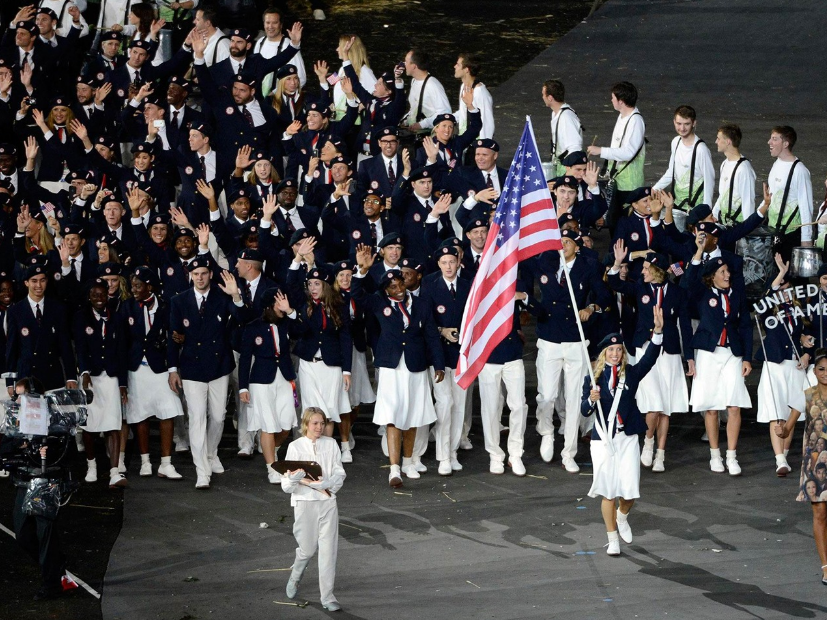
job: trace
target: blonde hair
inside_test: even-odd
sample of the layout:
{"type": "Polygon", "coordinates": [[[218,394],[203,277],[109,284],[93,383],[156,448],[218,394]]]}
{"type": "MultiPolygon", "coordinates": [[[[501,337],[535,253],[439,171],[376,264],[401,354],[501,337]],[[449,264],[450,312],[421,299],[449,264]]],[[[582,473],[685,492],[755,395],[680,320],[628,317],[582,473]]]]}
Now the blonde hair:
{"type": "MultiPolygon", "coordinates": [[[[286,80],[292,76],[286,76],[278,80],[275,88],[271,95],[272,103],[272,107],[280,114],[282,110],[283,101],[283,97],[285,93],[285,89],[284,85],[286,80]]],[[[297,90],[299,94],[299,99],[297,108],[301,108],[304,100],[304,96],[301,92],[301,84],[297,90]]]]}
{"type": "MultiPolygon", "coordinates": [[[[37,244],[39,248],[39,253],[44,255],[55,248],[53,236],[50,234],[47,225],[40,222],[41,226],[37,236],[37,244]]],[[[31,252],[34,247],[29,238],[25,236],[25,245],[27,252],[31,252]]]]}
{"type": "Polygon", "coordinates": [[[352,38],[353,42],[348,54],[348,59],[352,64],[354,69],[358,75],[363,66],[370,68],[367,51],[364,44],[359,36],[350,34],[340,35],[339,44],[344,45],[352,38]]]}
{"type": "MultiPolygon", "coordinates": [[[[593,366],[593,370],[596,381],[602,374],[606,365],[606,348],[601,351],[593,366]]],[[[618,375],[619,379],[625,376],[625,370],[627,365],[628,357],[625,346],[621,345],[623,348],[623,356],[620,365],[620,369],[618,375]]]]}
{"type": "Polygon", "coordinates": [[[315,407],[307,407],[302,414],[301,423],[301,435],[306,437],[307,433],[308,427],[312,417],[315,415],[321,415],[326,424],[328,422],[327,417],[322,409],[315,407]]]}
{"type": "MultiPolygon", "coordinates": [[[[73,112],[69,106],[59,106],[67,108],[66,121],[64,127],[68,135],[73,135],[74,133],[71,129],[70,125],[75,116],[73,112]]],[[[45,121],[50,131],[54,132],[55,128],[54,113],[51,109],[45,121]]]]}

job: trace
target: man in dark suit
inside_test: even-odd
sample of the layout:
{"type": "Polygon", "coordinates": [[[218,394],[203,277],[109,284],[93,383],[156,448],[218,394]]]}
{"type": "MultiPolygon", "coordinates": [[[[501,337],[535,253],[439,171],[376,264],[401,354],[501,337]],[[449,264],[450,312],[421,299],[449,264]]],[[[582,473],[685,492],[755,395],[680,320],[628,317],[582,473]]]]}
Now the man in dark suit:
{"type": "Polygon", "coordinates": [[[118,68],[126,63],[126,57],[118,53],[121,45],[122,39],[121,32],[109,31],[100,33],[99,46],[97,50],[90,50],[94,56],[86,63],[81,74],[93,76],[97,79],[103,81],[108,73],[118,68]]]}
{"type": "Polygon", "coordinates": [[[194,288],[174,297],[171,302],[170,335],[168,340],[169,386],[175,392],[184,394],[188,405],[190,446],[197,473],[196,489],[209,489],[211,475],[223,473],[224,469],[216,454],[223,431],[229,378],[235,365],[230,339],[234,322],[248,318],[243,312],[244,303],[234,277],[226,271],[222,273],[223,284],[211,288],[211,263],[208,258],[198,257],[188,265],[194,288]]]}
{"type": "Polygon", "coordinates": [[[209,69],[218,87],[231,91],[236,76],[240,74],[251,76],[260,85],[265,77],[288,63],[299,50],[301,39],[302,26],[300,22],[296,22],[292,30],[287,30],[290,37],[290,44],[278,54],[270,58],[265,58],[259,53],[250,54],[254,37],[250,31],[244,28],[236,28],[230,32],[230,57],[218,62],[209,69]]]}
{"type": "Polygon", "coordinates": [[[474,157],[476,165],[459,167],[447,177],[446,186],[453,195],[464,197],[464,201],[456,213],[457,222],[463,227],[472,219],[483,219],[487,221],[490,211],[494,209],[508,173],[506,169],[496,165],[500,146],[492,139],[478,139],[473,144],[475,151],[474,157]]]}
{"type": "Polygon", "coordinates": [[[112,90],[108,98],[107,105],[113,105],[117,109],[121,109],[126,101],[144,84],[166,79],[175,74],[179,74],[186,70],[187,65],[191,59],[190,52],[183,47],[169,60],[159,65],[153,65],[149,62],[152,46],[149,42],[141,40],[133,40],[129,46],[129,60],[123,65],[109,71],[104,79],[112,85],[112,90]]]}
{"type": "Polygon", "coordinates": [[[111,129],[112,121],[103,105],[105,97],[101,96],[105,91],[101,89],[103,82],[94,75],[79,75],[76,79],[75,89],[77,101],[71,105],[71,109],[76,119],[84,125],[93,143],[98,137],[108,134],[111,129]]]}
{"type": "Polygon", "coordinates": [[[59,252],[61,261],[60,272],[54,275],[57,284],[58,296],[66,304],[68,312],[72,315],[79,309],[83,300],[83,285],[95,277],[96,271],[96,266],[85,253],[86,232],[81,224],[73,223],[63,224],[60,235],[62,240],[59,252]]]}
{"type": "Polygon", "coordinates": [[[204,124],[204,116],[202,112],[188,105],[187,100],[191,91],[191,86],[190,82],[178,76],[172,76],[169,81],[166,94],[167,109],[165,119],[167,141],[172,151],[178,150],[181,145],[185,145],[189,137],[189,127],[204,124]]]}
{"type": "Polygon", "coordinates": [[[34,376],[42,383],[45,390],[63,388],[77,388],[77,367],[71,347],[68,314],[63,303],[53,298],[45,298],[48,280],[47,267],[41,264],[35,264],[27,268],[24,282],[28,291],[27,297],[8,309],[7,326],[6,368],[9,375],[6,381],[9,395],[13,394],[15,380],[34,376]]]}
{"type": "Polygon", "coordinates": [[[46,103],[54,92],[52,84],[55,68],[55,55],[53,49],[39,38],[39,29],[34,21],[19,21],[14,24],[14,28],[9,28],[0,42],[0,57],[4,58],[9,65],[15,67],[15,78],[21,78],[24,66],[31,70],[31,84],[37,94],[38,99],[46,103]]]}
{"type": "Polygon", "coordinates": [[[383,127],[375,136],[378,152],[372,157],[361,162],[358,167],[357,178],[357,191],[358,195],[364,195],[370,190],[378,191],[389,198],[401,185],[404,179],[402,174],[403,168],[402,155],[399,151],[398,131],[396,127],[383,127]]]}

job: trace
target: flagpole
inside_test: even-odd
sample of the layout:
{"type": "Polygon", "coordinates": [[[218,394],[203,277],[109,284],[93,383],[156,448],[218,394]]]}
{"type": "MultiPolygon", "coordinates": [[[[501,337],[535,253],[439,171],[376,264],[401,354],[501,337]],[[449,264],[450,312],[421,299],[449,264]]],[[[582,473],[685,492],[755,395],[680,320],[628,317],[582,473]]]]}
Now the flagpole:
{"type": "MultiPolygon", "coordinates": [[[[575,297],[570,274],[570,270],[566,262],[563,250],[558,250],[561,263],[566,274],[566,281],[580,337],[580,341],[587,364],[589,376],[593,389],[596,385],[593,367],[589,359],[588,349],[586,344],[586,340],[575,297]]],[[[609,431],[603,416],[603,412],[600,400],[596,401],[599,416],[595,420],[598,430],[598,434],[604,442],[613,455],[614,449],[612,439],[609,435],[609,431]]],[[[567,412],[568,416],[572,412],[567,412]]]]}

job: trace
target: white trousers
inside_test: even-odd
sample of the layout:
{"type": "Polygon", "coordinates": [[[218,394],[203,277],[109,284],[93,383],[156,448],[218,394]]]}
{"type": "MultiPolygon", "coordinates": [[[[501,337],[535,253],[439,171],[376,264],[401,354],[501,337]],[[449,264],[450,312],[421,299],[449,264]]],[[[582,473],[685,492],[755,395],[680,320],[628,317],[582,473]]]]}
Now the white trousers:
{"type": "Polygon", "coordinates": [[[333,593],[338,549],[338,528],[339,524],[337,502],[333,500],[320,500],[318,501],[297,501],[294,510],[294,523],[293,532],[298,545],[292,569],[291,578],[299,580],[313,555],[318,551],[318,562],[320,601],[323,605],[338,601],[333,593]]]}
{"type": "Polygon", "coordinates": [[[239,451],[244,451],[252,454],[254,449],[256,432],[247,430],[249,417],[248,414],[248,405],[240,401],[240,396],[238,384],[238,370],[240,353],[234,351],[235,367],[231,374],[230,381],[230,388],[233,392],[236,406],[237,429],[238,437],[238,445],[239,451]]]}
{"type": "Polygon", "coordinates": [[[509,456],[519,458],[523,455],[524,436],[528,409],[525,397],[525,370],[523,360],[519,359],[502,364],[485,364],[478,377],[481,406],[481,414],[484,433],[485,448],[492,460],[505,461],[505,453],[500,447],[500,425],[502,413],[501,386],[505,386],[507,403],[510,410],[507,447],[509,456]]]}
{"type": "Polygon", "coordinates": [[[538,380],[537,410],[538,432],[544,436],[553,434],[552,415],[555,401],[561,386],[560,376],[562,372],[566,414],[564,420],[564,446],[561,452],[561,456],[574,459],[577,452],[580,423],[580,402],[584,377],[588,374],[588,360],[581,342],[567,343],[553,343],[538,338],[537,344],[538,354],[536,365],[538,380]]]}
{"type": "Polygon", "coordinates": [[[217,456],[217,450],[222,436],[226,410],[226,401],[230,374],[209,382],[202,382],[187,380],[183,380],[183,389],[188,408],[189,420],[189,439],[191,452],[198,476],[211,477],[211,467],[208,459],[217,456]]]}
{"type": "Polygon", "coordinates": [[[458,386],[455,379],[455,369],[446,368],[444,380],[439,383],[433,383],[435,376],[433,366],[430,370],[430,374],[433,385],[433,390],[437,420],[434,427],[436,455],[437,461],[448,460],[457,452],[463,429],[467,391],[458,386]]]}

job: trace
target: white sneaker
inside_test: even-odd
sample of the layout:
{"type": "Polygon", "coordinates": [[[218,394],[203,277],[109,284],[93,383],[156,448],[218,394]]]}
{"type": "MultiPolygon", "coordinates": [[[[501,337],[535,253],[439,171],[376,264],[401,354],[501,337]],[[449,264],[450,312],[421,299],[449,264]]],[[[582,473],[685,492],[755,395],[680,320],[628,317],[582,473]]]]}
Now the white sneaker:
{"type": "Polygon", "coordinates": [[[621,539],[628,544],[628,543],[632,543],[633,539],[632,531],[628,523],[628,514],[624,515],[617,509],[617,522],[618,532],[621,539]]]}
{"type": "Polygon", "coordinates": [[[4,470],[0,470],[0,478],[8,478],[10,474],[9,473],[8,471],[3,469],[4,470]]]}
{"type": "Polygon", "coordinates": [[[96,462],[91,460],[91,462],[87,461],[87,473],[85,477],[85,482],[92,483],[98,481],[96,462]]]}
{"type": "Polygon", "coordinates": [[[270,484],[281,484],[281,475],[271,467],[268,470],[268,480],[270,484]]]}
{"type": "Polygon", "coordinates": [[[122,488],[126,487],[128,484],[126,477],[122,473],[118,472],[112,472],[110,477],[109,484],[109,489],[122,488]]]}
{"type": "Polygon", "coordinates": [[[212,473],[217,474],[221,474],[225,472],[222,464],[217,456],[209,459],[211,470],[212,473]]]}
{"type": "Polygon", "coordinates": [[[177,453],[190,451],[190,447],[188,442],[184,441],[180,441],[175,444],[175,452],[177,453]]]}
{"type": "Polygon", "coordinates": [[[467,438],[463,438],[460,442],[459,447],[460,449],[465,450],[472,450],[473,446],[471,442],[467,438]]]}
{"type": "Polygon", "coordinates": [[[553,459],[554,451],[554,439],[553,435],[548,435],[542,437],[540,449],[540,453],[541,457],[544,462],[549,463],[553,459]]]}
{"type": "Polygon", "coordinates": [[[574,460],[568,457],[564,457],[562,461],[562,465],[568,473],[577,473],[581,470],[574,460]]]}
{"type": "Polygon", "coordinates": [[[390,465],[389,481],[389,485],[394,488],[398,488],[403,486],[403,482],[401,473],[401,469],[399,465],[390,465]]]}
{"type": "Polygon", "coordinates": [[[288,598],[292,600],[297,596],[298,588],[300,582],[300,578],[295,579],[291,576],[288,581],[286,588],[286,594],[288,598]]]}
{"type": "Polygon", "coordinates": [[[381,442],[380,441],[383,454],[387,457],[389,457],[388,444],[387,435],[383,433],[382,437],[381,442]]]}
{"type": "Polygon", "coordinates": [[[348,448],[352,451],[355,447],[355,439],[353,433],[351,432],[349,436],[348,442],[348,448]]]}
{"type": "Polygon", "coordinates": [[[414,457],[412,462],[417,472],[422,473],[426,473],[428,470],[427,466],[424,465],[419,457],[414,457]]]}
{"type": "Polygon", "coordinates": [[[610,556],[620,556],[620,549],[618,532],[607,532],[608,536],[607,553],[610,556]]]}
{"type": "Polygon", "coordinates": [[[322,21],[326,20],[326,16],[324,11],[321,9],[314,9],[313,14],[314,20],[318,21],[322,21]]]}
{"type": "Polygon", "coordinates": [[[403,474],[410,479],[418,479],[421,477],[414,464],[412,463],[401,468],[403,474]]]}
{"type": "Polygon", "coordinates": [[[779,477],[786,477],[788,473],[790,473],[791,469],[787,461],[785,456],[783,455],[776,455],[776,475],[779,477]]]}
{"type": "Polygon", "coordinates": [[[183,477],[175,468],[171,463],[162,463],[159,467],[157,471],[157,476],[163,478],[174,480],[179,480],[183,478],[183,477]]]}
{"type": "Polygon", "coordinates": [[[118,472],[122,474],[126,474],[127,473],[127,469],[125,465],[124,455],[122,453],[119,459],[118,464],[117,469],[118,467],[118,472]]]}
{"type": "Polygon", "coordinates": [[[726,465],[730,475],[733,476],[740,476],[742,472],[741,468],[736,457],[727,457],[726,461],[726,465]]]}
{"type": "Polygon", "coordinates": [[[197,480],[195,487],[198,490],[205,490],[210,488],[210,477],[198,475],[197,480]]]}
{"type": "Polygon", "coordinates": [[[341,455],[341,461],[343,464],[346,463],[353,463],[353,459],[350,448],[346,448],[342,450],[341,455]]]}
{"type": "Polygon", "coordinates": [[[526,469],[523,463],[521,458],[517,457],[509,457],[509,465],[512,469],[512,473],[519,477],[524,477],[526,474],[526,469]]]}
{"type": "Polygon", "coordinates": [[[711,471],[717,473],[724,473],[725,470],[722,458],[719,456],[713,456],[709,462],[711,471]]]}
{"type": "Polygon", "coordinates": [[[152,476],[152,466],[151,462],[147,461],[148,462],[143,462],[141,466],[139,476],[145,477],[152,476]]]}
{"type": "Polygon", "coordinates": [[[438,474],[442,476],[451,476],[453,473],[453,471],[450,458],[439,462],[438,470],[438,474]]]}
{"type": "Polygon", "coordinates": [[[701,438],[701,441],[704,442],[708,442],[709,440],[707,432],[704,432],[704,433],[701,438]]]}
{"type": "Polygon", "coordinates": [[[450,460],[451,467],[453,471],[460,471],[464,468],[463,467],[459,462],[456,456],[456,454],[454,454],[450,460]]]}
{"type": "Polygon", "coordinates": [[[652,469],[653,472],[664,472],[665,470],[664,464],[665,460],[665,451],[661,450],[657,450],[653,464],[652,469]]]}
{"type": "Polygon", "coordinates": [[[651,467],[653,463],[654,447],[654,437],[650,438],[644,438],[644,445],[641,453],[640,462],[642,466],[647,467],[651,467]]]}
{"type": "Polygon", "coordinates": [[[489,471],[493,474],[504,474],[504,467],[503,462],[492,458],[490,461],[489,471]]]}

